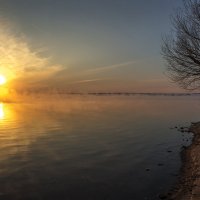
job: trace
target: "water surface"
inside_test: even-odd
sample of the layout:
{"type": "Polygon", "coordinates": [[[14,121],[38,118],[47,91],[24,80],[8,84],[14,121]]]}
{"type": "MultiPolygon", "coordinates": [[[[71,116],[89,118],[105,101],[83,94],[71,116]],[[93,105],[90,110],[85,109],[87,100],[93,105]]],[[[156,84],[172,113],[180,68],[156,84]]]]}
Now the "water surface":
{"type": "Polygon", "coordinates": [[[27,200],[39,200],[43,199],[54,200],[78,200],[82,199],[93,200],[101,200],[105,199],[114,200],[137,200],[148,199],[157,200],[159,194],[168,191],[177,180],[177,175],[181,165],[180,155],[181,147],[190,143],[191,135],[178,132],[174,126],[187,126],[190,122],[199,120],[200,96],[162,96],[150,97],[143,95],[136,96],[100,96],[61,96],[55,99],[37,100],[27,103],[0,103],[0,199],[27,200]]]}

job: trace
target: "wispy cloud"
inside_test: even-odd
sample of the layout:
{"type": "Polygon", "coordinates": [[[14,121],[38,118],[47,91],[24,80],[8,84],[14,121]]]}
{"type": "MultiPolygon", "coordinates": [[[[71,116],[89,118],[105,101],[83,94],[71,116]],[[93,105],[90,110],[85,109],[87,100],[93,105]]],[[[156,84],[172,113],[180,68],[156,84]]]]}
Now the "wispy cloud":
{"type": "MultiPolygon", "coordinates": [[[[0,22],[0,72],[6,75],[9,80],[15,80],[19,79],[24,81],[23,84],[21,80],[21,84],[26,85],[27,82],[31,80],[31,82],[41,80],[50,76],[61,70],[62,70],[62,66],[58,65],[51,65],[51,59],[41,54],[41,49],[36,49],[38,50],[33,49],[27,41],[26,37],[22,34],[15,35],[15,31],[17,30],[13,30],[11,25],[0,22]]],[[[20,81],[15,81],[18,82],[20,81]]]]}
{"type": "MultiPolygon", "coordinates": [[[[139,61],[126,61],[128,62],[124,62],[111,65],[104,66],[96,68],[87,69],[81,70],[71,71],[70,70],[68,74],[65,70],[63,73],[59,73],[59,76],[63,76],[65,79],[65,83],[67,83],[67,85],[79,84],[84,83],[94,82],[108,80],[113,79],[113,78],[112,74],[110,77],[104,77],[104,73],[103,75],[102,73],[114,70],[115,69],[130,66],[139,61]]],[[[70,69],[70,68],[71,67],[67,68],[70,69]]],[[[62,79],[63,81],[63,78],[62,79]]]]}
{"type": "Polygon", "coordinates": [[[119,63],[111,65],[101,67],[87,70],[88,73],[96,73],[105,71],[110,70],[117,68],[123,67],[136,63],[136,61],[129,61],[127,62],[119,63]]]}
{"type": "Polygon", "coordinates": [[[103,81],[109,79],[107,78],[99,78],[97,79],[89,79],[85,80],[75,81],[69,84],[81,84],[93,82],[103,81]]]}

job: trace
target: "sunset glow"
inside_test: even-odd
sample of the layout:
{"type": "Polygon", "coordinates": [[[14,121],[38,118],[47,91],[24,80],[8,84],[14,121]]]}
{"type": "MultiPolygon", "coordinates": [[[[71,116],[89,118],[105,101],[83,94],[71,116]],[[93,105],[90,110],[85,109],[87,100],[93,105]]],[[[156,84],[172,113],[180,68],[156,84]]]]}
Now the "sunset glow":
{"type": "Polygon", "coordinates": [[[68,199],[72,200],[87,199],[97,200],[104,199],[114,200],[131,199],[137,200],[148,199],[200,199],[200,178],[199,174],[200,158],[199,154],[200,150],[199,140],[200,134],[200,50],[200,0],[124,0],[0,0],[0,188],[0,199],[21,200],[35,199],[59,200],[68,199]]]}
{"type": "Polygon", "coordinates": [[[0,85],[2,85],[6,83],[6,77],[0,74],[0,85]]]}
{"type": "Polygon", "coordinates": [[[4,119],[5,113],[4,115],[4,110],[3,105],[4,104],[0,103],[0,120],[4,119]]]}

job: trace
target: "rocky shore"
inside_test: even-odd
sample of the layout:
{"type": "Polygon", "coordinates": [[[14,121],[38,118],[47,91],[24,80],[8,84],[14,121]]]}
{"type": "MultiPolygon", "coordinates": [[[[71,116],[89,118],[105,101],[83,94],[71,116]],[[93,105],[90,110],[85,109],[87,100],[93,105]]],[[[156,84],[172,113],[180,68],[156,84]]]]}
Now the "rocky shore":
{"type": "Polygon", "coordinates": [[[200,200],[200,122],[196,123],[192,123],[189,129],[189,132],[192,132],[194,135],[192,144],[188,147],[187,148],[183,148],[181,155],[182,156],[183,164],[181,171],[180,178],[178,185],[171,190],[168,195],[160,199],[179,200],[200,200]]]}

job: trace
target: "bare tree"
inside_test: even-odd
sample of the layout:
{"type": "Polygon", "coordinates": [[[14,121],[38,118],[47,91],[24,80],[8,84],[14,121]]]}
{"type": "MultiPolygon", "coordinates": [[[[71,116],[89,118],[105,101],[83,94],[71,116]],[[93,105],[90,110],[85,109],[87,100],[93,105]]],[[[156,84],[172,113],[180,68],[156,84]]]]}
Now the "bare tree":
{"type": "Polygon", "coordinates": [[[183,0],[184,5],[182,9],[178,10],[176,14],[172,17],[173,27],[171,34],[165,37],[163,40],[162,50],[163,56],[167,62],[167,67],[169,75],[172,80],[176,82],[182,87],[186,89],[195,89],[200,88],[200,0],[183,0]]]}

